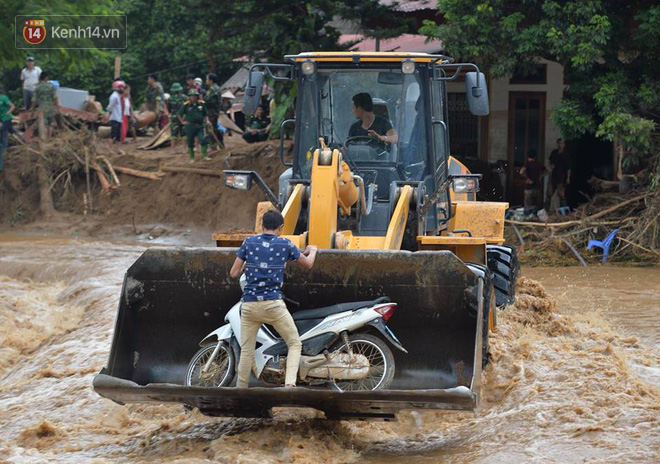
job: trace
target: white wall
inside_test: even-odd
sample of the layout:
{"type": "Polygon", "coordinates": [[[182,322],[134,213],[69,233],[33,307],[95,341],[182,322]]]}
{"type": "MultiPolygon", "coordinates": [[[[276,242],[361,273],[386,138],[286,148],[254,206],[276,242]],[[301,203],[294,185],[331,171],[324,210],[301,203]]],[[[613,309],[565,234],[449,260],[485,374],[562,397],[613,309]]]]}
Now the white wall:
{"type": "MultiPolygon", "coordinates": [[[[545,144],[541,161],[547,163],[551,151],[556,148],[556,139],[560,137],[559,129],[550,119],[553,109],[561,100],[564,88],[563,79],[563,67],[557,63],[542,59],[538,59],[538,64],[547,64],[547,84],[542,85],[534,84],[509,84],[509,78],[493,79],[489,84],[490,111],[488,128],[489,134],[488,161],[492,163],[498,160],[508,160],[508,146],[509,96],[510,92],[544,92],[546,96],[545,144]]],[[[451,93],[465,93],[465,82],[448,82],[447,91],[451,93]]]]}
{"type": "Polygon", "coordinates": [[[508,148],[509,92],[544,92],[546,96],[545,146],[543,152],[544,156],[540,161],[547,163],[550,153],[556,146],[556,139],[560,137],[559,129],[550,119],[553,109],[561,100],[564,88],[563,79],[563,69],[561,65],[544,59],[538,59],[539,64],[547,64],[547,84],[542,85],[534,84],[509,84],[509,78],[494,79],[490,84],[490,88],[489,145],[489,162],[508,159],[508,148]]]}

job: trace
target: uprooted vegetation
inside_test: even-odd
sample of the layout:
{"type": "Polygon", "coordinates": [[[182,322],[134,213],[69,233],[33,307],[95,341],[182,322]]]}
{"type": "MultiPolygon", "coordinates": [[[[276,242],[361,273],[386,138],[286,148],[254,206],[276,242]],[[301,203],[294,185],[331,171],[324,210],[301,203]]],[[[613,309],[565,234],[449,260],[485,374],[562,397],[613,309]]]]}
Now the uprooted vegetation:
{"type": "Polygon", "coordinates": [[[0,224],[15,226],[61,217],[100,223],[97,228],[106,225],[165,224],[189,227],[222,228],[238,228],[253,227],[257,201],[266,200],[258,188],[248,192],[233,191],[224,187],[222,181],[222,169],[248,169],[257,171],[272,188],[276,188],[278,176],[284,168],[279,161],[278,144],[273,141],[249,145],[233,139],[229,149],[214,153],[211,161],[189,165],[187,156],[183,153],[172,154],[170,149],[147,151],[139,150],[136,144],[120,145],[125,154],[117,154],[106,140],[100,139],[96,133],[83,129],[76,131],[66,131],[48,141],[18,146],[9,150],[3,180],[0,184],[0,224]]]}
{"type": "Polygon", "coordinates": [[[611,193],[602,193],[597,195],[589,202],[582,205],[568,216],[554,216],[544,223],[523,223],[515,221],[507,221],[507,239],[518,246],[520,259],[524,264],[541,265],[576,265],[583,259],[585,263],[601,261],[603,251],[599,249],[587,250],[589,239],[603,240],[613,230],[618,229],[609,251],[608,261],[621,262],[637,262],[656,263],[660,262],[660,190],[636,190],[627,194],[611,193]]]}

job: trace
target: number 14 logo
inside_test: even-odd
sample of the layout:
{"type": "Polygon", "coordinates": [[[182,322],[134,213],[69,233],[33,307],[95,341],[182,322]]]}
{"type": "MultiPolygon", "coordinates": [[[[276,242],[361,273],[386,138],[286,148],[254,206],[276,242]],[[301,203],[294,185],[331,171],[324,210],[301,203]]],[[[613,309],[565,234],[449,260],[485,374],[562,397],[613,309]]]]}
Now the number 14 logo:
{"type": "Polygon", "coordinates": [[[23,36],[26,41],[31,44],[35,45],[41,43],[45,39],[46,35],[45,23],[44,20],[26,20],[23,31],[23,36]]]}

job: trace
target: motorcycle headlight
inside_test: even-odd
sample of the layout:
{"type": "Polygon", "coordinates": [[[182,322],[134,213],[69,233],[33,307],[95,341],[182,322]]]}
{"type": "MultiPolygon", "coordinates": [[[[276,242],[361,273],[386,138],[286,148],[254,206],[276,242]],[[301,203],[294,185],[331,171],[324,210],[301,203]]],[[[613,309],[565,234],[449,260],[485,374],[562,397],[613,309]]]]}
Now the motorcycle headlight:
{"type": "Polygon", "coordinates": [[[478,178],[474,177],[457,177],[452,180],[453,185],[453,189],[455,193],[475,193],[479,191],[479,183],[478,178]]]}

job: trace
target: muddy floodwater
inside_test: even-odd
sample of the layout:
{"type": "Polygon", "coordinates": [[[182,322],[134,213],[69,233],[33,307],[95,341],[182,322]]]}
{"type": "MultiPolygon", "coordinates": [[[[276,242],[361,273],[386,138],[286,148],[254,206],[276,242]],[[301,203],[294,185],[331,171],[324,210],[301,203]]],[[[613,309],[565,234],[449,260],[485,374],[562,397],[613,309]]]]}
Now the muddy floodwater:
{"type": "Polygon", "coordinates": [[[91,387],[93,377],[106,364],[123,274],[144,249],[144,245],[113,242],[0,236],[0,462],[193,463],[347,463],[530,462],[660,462],[660,268],[599,267],[522,269],[516,304],[499,313],[497,331],[491,335],[492,362],[485,371],[481,407],[474,413],[404,411],[394,423],[325,421],[314,410],[278,409],[273,420],[207,418],[196,412],[187,412],[179,405],[119,405],[97,396],[91,387]]]}

